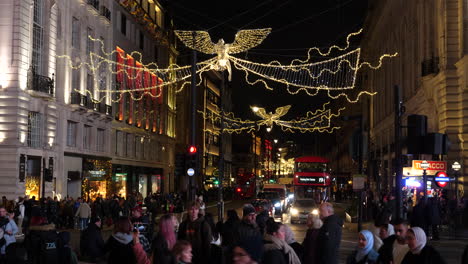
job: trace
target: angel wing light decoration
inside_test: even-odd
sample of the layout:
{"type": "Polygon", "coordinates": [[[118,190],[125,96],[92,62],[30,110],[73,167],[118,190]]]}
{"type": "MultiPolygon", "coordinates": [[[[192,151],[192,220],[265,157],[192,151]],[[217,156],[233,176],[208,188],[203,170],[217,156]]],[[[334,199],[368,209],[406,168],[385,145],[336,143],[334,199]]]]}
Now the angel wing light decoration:
{"type": "Polygon", "coordinates": [[[267,28],[263,29],[259,29],[241,30],[237,32],[233,43],[225,43],[224,39],[219,39],[217,43],[213,43],[209,34],[207,31],[175,31],[175,33],[184,44],[186,46],[190,48],[206,54],[217,54],[217,60],[212,64],[211,68],[220,71],[227,70],[228,72],[229,80],[231,80],[231,74],[232,72],[229,58],[231,54],[241,53],[259,45],[268,35],[271,32],[271,28],[267,28]]]}
{"type": "Polygon", "coordinates": [[[282,116],[286,115],[291,107],[291,105],[287,105],[282,107],[278,107],[275,111],[275,113],[269,112],[271,113],[266,113],[266,111],[264,108],[252,107],[251,108],[255,114],[256,115],[263,119],[262,123],[269,127],[273,126],[274,123],[278,122],[282,116]]]}

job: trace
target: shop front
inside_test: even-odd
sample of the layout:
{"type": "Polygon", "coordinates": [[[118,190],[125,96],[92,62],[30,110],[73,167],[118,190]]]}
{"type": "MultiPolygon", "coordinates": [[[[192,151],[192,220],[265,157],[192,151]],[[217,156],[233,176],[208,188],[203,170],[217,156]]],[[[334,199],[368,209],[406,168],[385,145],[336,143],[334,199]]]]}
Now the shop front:
{"type": "Polygon", "coordinates": [[[129,193],[138,193],[144,198],[150,194],[150,193],[163,192],[163,169],[159,168],[142,167],[126,165],[113,164],[112,171],[112,182],[111,193],[125,198],[129,193]]]}
{"type": "Polygon", "coordinates": [[[427,161],[428,167],[425,171],[421,166],[422,161],[418,160],[413,160],[412,167],[403,167],[403,190],[406,198],[412,197],[414,201],[425,194],[429,197],[438,196],[448,191],[450,178],[446,175],[447,165],[445,161],[427,161]],[[424,190],[424,178],[426,181],[426,190],[424,190]]]}
{"type": "Polygon", "coordinates": [[[110,160],[95,159],[88,158],[84,158],[83,161],[83,166],[82,191],[83,197],[86,197],[88,199],[94,200],[98,197],[104,198],[108,196],[108,192],[109,188],[112,183],[111,178],[111,171],[112,165],[110,160]]]}

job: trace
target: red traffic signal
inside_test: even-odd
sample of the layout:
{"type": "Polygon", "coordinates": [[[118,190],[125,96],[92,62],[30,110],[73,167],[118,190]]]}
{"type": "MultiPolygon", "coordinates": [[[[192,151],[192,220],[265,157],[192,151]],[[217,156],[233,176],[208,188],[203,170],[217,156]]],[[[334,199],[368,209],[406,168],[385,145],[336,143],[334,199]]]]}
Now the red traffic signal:
{"type": "Polygon", "coordinates": [[[237,188],[236,190],[237,192],[241,192],[241,188],[237,188]]]}
{"type": "Polygon", "coordinates": [[[196,147],[192,145],[193,146],[190,146],[188,150],[189,154],[196,154],[197,150],[197,148],[196,147]]]}

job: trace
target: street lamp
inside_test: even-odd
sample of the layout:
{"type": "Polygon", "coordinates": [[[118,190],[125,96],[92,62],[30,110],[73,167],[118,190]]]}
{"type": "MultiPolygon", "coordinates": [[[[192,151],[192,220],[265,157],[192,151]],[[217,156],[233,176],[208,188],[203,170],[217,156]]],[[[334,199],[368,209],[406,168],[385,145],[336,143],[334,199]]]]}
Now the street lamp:
{"type": "Polygon", "coordinates": [[[455,172],[455,186],[456,198],[458,202],[458,172],[459,172],[461,168],[461,164],[459,162],[455,161],[452,165],[452,168],[455,172]]]}
{"type": "Polygon", "coordinates": [[[278,139],[275,139],[273,140],[276,145],[278,143],[278,139]]]}
{"type": "Polygon", "coordinates": [[[420,165],[423,170],[423,185],[424,197],[426,197],[427,193],[427,174],[426,170],[428,169],[430,165],[429,164],[426,160],[423,160],[420,165]]]}

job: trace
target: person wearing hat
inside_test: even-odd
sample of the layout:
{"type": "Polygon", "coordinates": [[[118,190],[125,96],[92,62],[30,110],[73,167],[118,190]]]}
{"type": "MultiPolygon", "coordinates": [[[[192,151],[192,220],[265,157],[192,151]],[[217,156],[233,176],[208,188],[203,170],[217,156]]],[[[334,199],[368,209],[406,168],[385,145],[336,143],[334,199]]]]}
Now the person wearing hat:
{"type": "Polygon", "coordinates": [[[86,257],[90,262],[93,262],[104,259],[105,251],[105,245],[104,241],[102,237],[101,230],[102,220],[98,217],[92,217],[90,222],[87,228],[82,232],[80,242],[80,248],[82,256],[86,257]]]}
{"type": "Polygon", "coordinates": [[[427,240],[426,234],[422,228],[418,227],[413,227],[407,231],[406,238],[407,243],[410,250],[403,259],[402,264],[430,264],[434,263],[441,264],[447,263],[443,259],[438,251],[431,246],[426,244],[427,240]]]}
{"type": "Polygon", "coordinates": [[[240,241],[248,239],[252,237],[262,237],[261,234],[260,230],[256,222],[256,211],[252,204],[245,204],[243,207],[243,216],[242,220],[238,226],[237,229],[236,241],[240,241]]]}
{"type": "Polygon", "coordinates": [[[262,258],[263,252],[263,241],[258,237],[252,237],[254,238],[239,241],[235,247],[233,248],[232,255],[233,264],[255,264],[260,263],[262,258]]]}

